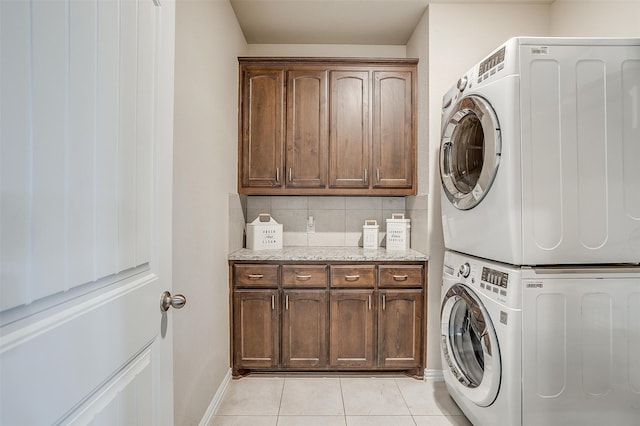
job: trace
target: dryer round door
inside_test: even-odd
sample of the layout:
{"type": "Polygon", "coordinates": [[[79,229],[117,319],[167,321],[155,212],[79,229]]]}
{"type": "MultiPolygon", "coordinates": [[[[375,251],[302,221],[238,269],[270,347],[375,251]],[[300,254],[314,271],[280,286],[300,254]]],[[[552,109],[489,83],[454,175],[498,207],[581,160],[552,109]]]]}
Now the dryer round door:
{"type": "Polygon", "coordinates": [[[440,153],[440,173],[444,193],[452,204],[460,210],[468,210],[479,204],[489,190],[495,178],[498,168],[501,151],[501,136],[500,127],[496,114],[488,101],[477,95],[469,95],[462,98],[456,103],[443,126],[440,153]]]}
{"type": "Polygon", "coordinates": [[[443,299],[441,314],[441,333],[442,351],[450,372],[458,381],[457,387],[467,398],[476,404],[483,407],[491,405],[496,398],[499,390],[501,378],[501,362],[497,336],[492,322],[484,306],[472,289],[462,284],[455,284],[448,290],[443,299]]]}

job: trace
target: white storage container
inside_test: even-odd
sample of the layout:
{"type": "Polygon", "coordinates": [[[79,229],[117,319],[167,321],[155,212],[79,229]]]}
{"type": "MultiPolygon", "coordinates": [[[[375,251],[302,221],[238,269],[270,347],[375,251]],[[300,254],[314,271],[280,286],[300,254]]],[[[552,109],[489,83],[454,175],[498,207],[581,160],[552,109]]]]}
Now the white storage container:
{"type": "Polygon", "coordinates": [[[386,219],[386,246],[387,250],[406,250],[410,248],[410,219],[405,219],[403,213],[393,213],[391,219],[386,219]]]}
{"type": "Polygon", "coordinates": [[[376,220],[365,220],[365,224],[363,226],[363,249],[378,249],[378,234],[379,226],[376,220]]]}
{"type": "Polygon", "coordinates": [[[259,214],[257,218],[252,222],[247,224],[247,240],[246,244],[248,249],[254,250],[273,249],[281,249],[283,245],[283,225],[278,223],[268,214],[259,214]]]}

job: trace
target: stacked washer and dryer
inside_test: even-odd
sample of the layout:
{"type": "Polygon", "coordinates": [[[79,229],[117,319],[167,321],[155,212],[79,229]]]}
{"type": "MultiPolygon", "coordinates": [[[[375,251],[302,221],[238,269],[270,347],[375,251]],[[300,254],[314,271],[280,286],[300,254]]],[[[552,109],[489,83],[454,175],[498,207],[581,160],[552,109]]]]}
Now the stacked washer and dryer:
{"type": "Polygon", "coordinates": [[[444,379],[451,395],[474,425],[640,425],[640,39],[518,38],[510,39],[464,75],[443,97],[440,167],[442,186],[442,217],[445,247],[441,312],[441,346],[444,379]]]}

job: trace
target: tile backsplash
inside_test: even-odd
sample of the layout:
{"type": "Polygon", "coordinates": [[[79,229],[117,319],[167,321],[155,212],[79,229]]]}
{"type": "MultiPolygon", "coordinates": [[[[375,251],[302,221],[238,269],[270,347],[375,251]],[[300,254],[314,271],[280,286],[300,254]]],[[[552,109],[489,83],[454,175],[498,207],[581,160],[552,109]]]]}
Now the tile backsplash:
{"type": "Polygon", "coordinates": [[[365,220],[374,219],[379,224],[380,235],[379,242],[384,246],[384,236],[386,232],[386,219],[391,217],[392,213],[406,213],[406,197],[365,197],[331,196],[248,196],[246,206],[246,222],[252,222],[260,213],[269,213],[279,223],[283,224],[284,246],[362,246],[362,227],[365,220]],[[313,217],[315,228],[314,232],[307,232],[309,217],[313,217]]]}

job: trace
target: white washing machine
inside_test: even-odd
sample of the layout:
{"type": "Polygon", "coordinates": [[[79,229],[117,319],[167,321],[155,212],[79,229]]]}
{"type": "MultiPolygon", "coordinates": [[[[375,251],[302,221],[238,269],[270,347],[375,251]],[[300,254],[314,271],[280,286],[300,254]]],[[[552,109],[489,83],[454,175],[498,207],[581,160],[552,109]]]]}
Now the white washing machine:
{"type": "Polygon", "coordinates": [[[613,263],[640,263],[640,110],[640,39],[521,38],[511,39],[466,73],[444,97],[440,166],[442,185],[442,215],[445,246],[450,249],[516,265],[613,263]]]}
{"type": "Polygon", "coordinates": [[[441,311],[441,350],[444,379],[450,394],[468,418],[476,425],[496,426],[501,425],[512,426],[521,424],[521,308],[521,287],[517,281],[519,271],[513,267],[447,251],[445,255],[444,266],[441,311]]]}
{"type": "Polygon", "coordinates": [[[621,426],[637,426],[640,422],[640,266],[605,267],[588,265],[577,268],[555,267],[516,267],[448,251],[445,255],[441,312],[441,338],[443,373],[449,392],[465,414],[477,426],[600,426],[606,424],[621,426]]]}

